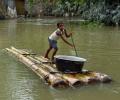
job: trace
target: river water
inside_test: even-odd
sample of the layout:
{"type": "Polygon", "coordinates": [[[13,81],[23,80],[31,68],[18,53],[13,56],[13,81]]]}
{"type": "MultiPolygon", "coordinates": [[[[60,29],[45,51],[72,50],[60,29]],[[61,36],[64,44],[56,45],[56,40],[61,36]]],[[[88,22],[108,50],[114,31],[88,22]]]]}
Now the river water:
{"type": "MultiPolygon", "coordinates": [[[[45,51],[48,47],[48,43],[47,39],[50,34],[56,29],[56,24],[60,19],[31,19],[23,20],[20,19],[16,20],[10,20],[0,21],[0,100],[120,100],[120,28],[118,27],[107,27],[92,25],[81,25],[79,21],[80,20],[75,21],[72,20],[70,24],[68,20],[63,20],[65,23],[66,29],[68,29],[68,31],[72,31],[74,34],[74,40],[77,50],[77,52],[79,56],[87,59],[87,63],[86,61],[84,68],[87,69],[105,73],[111,76],[113,80],[113,82],[109,84],[99,84],[80,87],[75,89],[71,88],[63,89],[54,89],[48,86],[35,74],[23,64],[19,62],[13,57],[10,56],[6,53],[5,52],[4,48],[11,47],[9,46],[14,46],[17,48],[27,49],[31,50],[40,55],[44,55],[45,51]]],[[[58,43],[59,49],[58,54],[71,55],[75,55],[74,49],[73,49],[65,44],[61,39],[58,43]]],[[[71,39],[67,40],[71,42],[71,39]]]]}

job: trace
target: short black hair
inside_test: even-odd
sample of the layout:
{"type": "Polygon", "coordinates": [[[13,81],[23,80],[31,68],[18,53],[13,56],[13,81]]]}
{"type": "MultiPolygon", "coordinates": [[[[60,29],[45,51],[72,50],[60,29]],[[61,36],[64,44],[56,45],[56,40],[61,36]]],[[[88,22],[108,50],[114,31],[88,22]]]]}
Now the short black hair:
{"type": "Polygon", "coordinates": [[[62,24],[64,23],[62,22],[58,22],[57,24],[57,28],[58,27],[62,24]]]}

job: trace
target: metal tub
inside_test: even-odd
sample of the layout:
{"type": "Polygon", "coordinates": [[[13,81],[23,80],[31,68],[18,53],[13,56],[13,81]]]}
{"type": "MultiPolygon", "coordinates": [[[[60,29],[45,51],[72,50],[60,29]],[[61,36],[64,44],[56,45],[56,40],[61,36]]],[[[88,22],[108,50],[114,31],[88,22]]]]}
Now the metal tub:
{"type": "Polygon", "coordinates": [[[81,72],[85,61],[86,61],[86,59],[78,57],[72,56],[58,55],[57,54],[54,58],[57,69],[62,72],[81,72]]]}

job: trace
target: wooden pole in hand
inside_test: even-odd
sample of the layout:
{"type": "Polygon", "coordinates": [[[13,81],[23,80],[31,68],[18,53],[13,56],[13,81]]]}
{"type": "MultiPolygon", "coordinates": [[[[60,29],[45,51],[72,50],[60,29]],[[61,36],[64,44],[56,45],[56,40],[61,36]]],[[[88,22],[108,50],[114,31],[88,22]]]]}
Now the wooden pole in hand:
{"type": "Polygon", "coordinates": [[[76,55],[77,57],[78,55],[76,48],[73,37],[71,34],[72,45],[73,44],[76,55]]]}

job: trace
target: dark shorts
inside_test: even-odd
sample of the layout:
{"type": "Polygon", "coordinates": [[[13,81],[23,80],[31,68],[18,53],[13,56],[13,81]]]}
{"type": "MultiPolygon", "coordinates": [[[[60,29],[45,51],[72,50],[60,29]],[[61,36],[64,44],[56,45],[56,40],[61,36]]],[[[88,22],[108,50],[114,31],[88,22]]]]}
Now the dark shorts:
{"type": "Polygon", "coordinates": [[[52,48],[57,49],[58,49],[57,45],[57,41],[53,40],[52,40],[48,38],[49,43],[52,48]]]}

